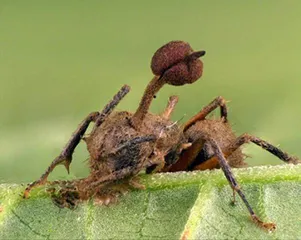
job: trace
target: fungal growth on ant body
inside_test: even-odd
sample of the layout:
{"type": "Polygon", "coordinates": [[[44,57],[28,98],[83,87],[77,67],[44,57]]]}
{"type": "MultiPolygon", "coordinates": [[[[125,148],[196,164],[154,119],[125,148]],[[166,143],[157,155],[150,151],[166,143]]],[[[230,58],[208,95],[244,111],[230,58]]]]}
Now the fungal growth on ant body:
{"type": "Polygon", "coordinates": [[[181,41],[173,41],[160,48],[155,54],[152,61],[152,66],[155,76],[149,84],[146,89],[136,113],[131,113],[126,111],[112,112],[116,106],[129,91],[130,89],[127,85],[123,86],[120,90],[101,112],[96,112],[90,113],[78,127],[61,153],[51,164],[43,175],[36,181],[32,183],[26,188],[24,196],[28,197],[30,191],[34,187],[48,183],[47,180],[48,176],[58,164],[63,164],[69,172],[69,166],[72,160],[72,154],[82,138],[86,142],[90,157],[89,161],[90,175],[86,178],[68,182],[59,181],[54,184],[61,184],[60,197],[56,199],[61,202],[65,206],[71,207],[77,200],[84,200],[92,197],[101,199],[107,192],[108,186],[117,181],[123,179],[128,179],[130,185],[139,186],[130,178],[136,175],[143,169],[155,165],[158,172],[165,164],[164,156],[182,142],[184,147],[186,146],[184,136],[178,125],[173,123],[170,119],[171,112],[176,104],[177,98],[171,99],[165,111],[160,115],[152,114],[148,112],[153,97],[160,89],[165,84],[175,85],[177,86],[195,82],[202,74],[203,64],[199,58],[206,53],[203,51],[193,51],[189,44],[181,41]],[[85,137],[84,135],[88,127],[91,122],[94,122],[94,126],[89,136],[85,137]]]}
{"type": "Polygon", "coordinates": [[[78,127],[58,157],[54,159],[43,175],[36,181],[28,185],[24,193],[25,198],[29,197],[30,191],[37,186],[47,184],[54,187],[52,194],[53,200],[58,206],[72,208],[82,201],[93,198],[97,202],[105,204],[116,201],[116,197],[121,193],[131,187],[143,189],[143,185],[136,181],[136,176],[145,169],[146,173],[188,171],[221,168],[233,190],[233,197],[237,192],[246,206],[253,220],[262,227],[271,230],[275,228],[275,223],[265,223],[259,219],[252,209],[231,171],[231,167],[242,167],[246,165],[240,146],[248,142],[252,142],[275,155],[283,161],[294,164],[299,163],[298,159],[290,156],[278,148],[256,137],[246,134],[237,138],[233,132],[227,120],[227,110],[225,101],[222,97],[218,97],[185,124],[181,126],[171,120],[171,115],[178,101],[178,96],[171,96],[165,109],[162,113],[157,115],[149,112],[149,108],[156,93],[166,84],[177,86],[194,83],[202,76],[203,64],[199,58],[205,55],[205,51],[193,51],[188,43],[181,41],[172,41],[163,46],[155,52],[151,64],[152,71],[155,75],[146,88],[138,108],[134,113],[123,111],[113,111],[119,102],[123,99],[130,89],[126,84],[120,90],[104,108],[101,112],[91,112],[78,127]],[[89,161],[90,173],[88,177],[71,181],[59,181],[49,182],[47,178],[57,165],[63,164],[69,173],[69,166],[72,160],[73,152],[81,140],[85,140],[90,156],[89,161]],[[219,106],[221,113],[221,120],[206,119],[207,115],[219,106]],[[85,136],[86,130],[91,122],[95,124],[89,135],[85,136]]]}

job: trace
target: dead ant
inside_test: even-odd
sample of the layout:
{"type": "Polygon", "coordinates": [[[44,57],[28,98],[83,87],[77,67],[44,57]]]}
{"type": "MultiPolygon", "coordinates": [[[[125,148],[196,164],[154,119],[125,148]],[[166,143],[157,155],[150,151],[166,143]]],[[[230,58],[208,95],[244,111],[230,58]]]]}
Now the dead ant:
{"type": "Polygon", "coordinates": [[[230,167],[241,167],[246,165],[240,146],[250,141],[260,146],[278,157],[282,160],[289,163],[299,163],[298,159],[289,155],[261,139],[245,134],[237,138],[233,132],[227,120],[227,110],[224,98],[218,97],[181,127],[169,119],[178,100],[176,96],[170,97],[167,107],[160,115],[155,115],[148,112],[152,100],[155,95],[165,83],[178,86],[194,82],[202,76],[203,64],[199,58],[204,55],[204,51],[194,52],[188,43],[180,41],[172,41],[157,50],[152,59],[151,67],[155,76],[148,85],[141,100],[139,107],[135,113],[130,113],[126,111],[114,112],[112,111],[129,91],[129,87],[125,85],[104,108],[102,112],[96,112],[89,114],[79,126],[61,153],[51,164],[43,175],[36,181],[28,185],[23,195],[27,198],[32,188],[47,183],[51,185],[58,184],[61,188],[57,195],[53,192],[53,198],[57,205],[64,207],[74,207],[78,201],[85,200],[90,198],[99,199],[106,204],[113,200],[116,192],[121,191],[118,184],[124,180],[126,184],[138,188],[144,188],[133,179],[141,170],[146,169],[146,173],[200,170],[211,169],[221,167],[233,190],[233,197],[237,191],[248,209],[253,220],[262,227],[271,230],[275,228],[275,223],[263,223],[255,214],[235,179],[230,167]],[[48,176],[58,164],[63,164],[69,173],[69,166],[72,160],[72,154],[82,138],[85,141],[90,155],[90,175],[86,178],[70,181],[61,181],[47,182],[48,176]],[[207,115],[219,106],[221,111],[221,120],[206,119],[207,115]],[[90,135],[86,137],[84,135],[91,121],[95,123],[90,135]]]}
{"type": "Polygon", "coordinates": [[[170,115],[177,99],[170,101],[165,111],[160,115],[155,115],[148,112],[149,108],[154,96],[165,83],[178,86],[194,82],[202,76],[203,64],[199,58],[205,54],[205,51],[200,51],[194,52],[188,43],[180,41],[174,41],[167,44],[158,50],[153,57],[152,62],[152,69],[155,75],[147,87],[136,112],[132,113],[126,111],[112,112],[117,105],[130,90],[129,86],[125,85],[121,89],[105,107],[101,112],[94,112],[89,114],[78,127],[58,157],[54,159],[43,175],[36,181],[28,185],[24,193],[24,197],[27,198],[31,189],[37,186],[47,184],[58,184],[62,187],[56,200],[64,206],[72,207],[77,200],[83,200],[91,197],[100,198],[109,191],[106,187],[119,180],[128,179],[130,184],[136,187],[142,187],[129,177],[137,175],[141,170],[156,164],[159,171],[165,164],[164,156],[183,141],[183,148],[186,146],[184,136],[178,125],[173,123],[170,119],[170,115]],[[90,155],[89,164],[90,170],[90,174],[87,178],[71,181],[56,181],[51,183],[47,181],[48,176],[58,164],[63,164],[69,173],[69,166],[72,160],[72,154],[82,138],[85,141],[90,155]],[[89,136],[83,136],[91,122],[94,122],[94,126],[89,136]]]}

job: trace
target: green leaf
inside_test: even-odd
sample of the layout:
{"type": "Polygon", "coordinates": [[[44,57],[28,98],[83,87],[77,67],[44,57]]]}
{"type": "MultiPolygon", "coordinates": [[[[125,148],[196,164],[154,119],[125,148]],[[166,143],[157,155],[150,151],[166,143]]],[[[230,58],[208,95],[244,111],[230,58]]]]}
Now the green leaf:
{"type": "Polygon", "coordinates": [[[274,167],[258,167],[234,170],[243,190],[254,209],[262,220],[275,222],[277,226],[276,231],[270,233],[256,226],[251,220],[245,207],[239,198],[235,206],[230,204],[232,191],[220,170],[213,171],[182,173],[173,174],[169,173],[141,176],[141,182],[146,185],[147,190],[135,190],[121,197],[118,203],[108,207],[95,205],[91,201],[80,205],[74,210],[60,209],[53,204],[50,198],[43,188],[33,191],[30,199],[22,199],[21,196],[24,186],[9,184],[0,184],[0,239],[141,239],[271,239],[301,239],[301,166],[282,165],[274,167]]]}

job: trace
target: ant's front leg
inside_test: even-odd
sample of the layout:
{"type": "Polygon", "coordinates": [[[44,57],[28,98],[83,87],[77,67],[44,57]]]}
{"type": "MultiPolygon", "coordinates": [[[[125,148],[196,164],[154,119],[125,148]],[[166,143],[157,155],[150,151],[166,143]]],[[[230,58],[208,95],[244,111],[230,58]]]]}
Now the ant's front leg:
{"type": "Polygon", "coordinates": [[[226,104],[226,100],[222,97],[220,96],[216,98],[210,103],[202,109],[199,113],[194,116],[189,120],[185,123],[184,128],[184,132],[193,125],[197,122],[200,121],[204,120],[208,114],[209,114],[217,108],[220,107],[220,111],[221,117],[225,123],[226,121],[227,123],[227,117],[228,113],[226,104]]]}
{"type": "Polygon", "coordinates": [[[69,167],[72,160],[72,154],[82,138],[91,122],[95,122],[94,130],[104,122],[105,120],[117,105],[130,90],[129,86],[124,85],[117,93],[113,98],[104,108],[101,112],[93,112],[88,115],[78,127],[76,131],[72,135],[70,139],[58,157],[56,157],[50,165],[42,176],[36,181],[28,185],[24,192],[23,197],[28,198],[30,190],[37,186],[45,184],[49,175],[54,169],[58,164],[64,164],[69,174],[69,167]]]}
{"type": "Polygon", "coordinates": [[[24,192],[24,198],[28,198],[29,194],[29,193],[32,189],[32,188],[36,187],[40,185],[44,185],[47,181],[47,179],[49,175],[54,169],[57,165],[63,164],[66,168],[69,174],[69,167],[72,160],[72,156],[74,151],[76,147],[79,143],[82,137],[86,131],[89,125],[92,121],[96,121],[97,117],[99,116],[99,112],[92,112],[86,117],[78,127],[77,129],[72,135],[70,139],[63,149],[61,153],[55,158],[45,172],[39,179],[33,182],[28,185],[24,192]]]}
{"type": "Polygon", "coordinates": [[[212,147],[222,169],[224,173],[224,174],[234,192],[232,193],[237,192],[247,208],[250,214],[253,221],[260,226],[270,231],[274,230],[277,226],[273,223],[266,223],[260,220],[253,210],[246,198],[234,176],[230,167],[226,160],[222,151],[215,140],[211,139],[206,139],[212,147]]]}

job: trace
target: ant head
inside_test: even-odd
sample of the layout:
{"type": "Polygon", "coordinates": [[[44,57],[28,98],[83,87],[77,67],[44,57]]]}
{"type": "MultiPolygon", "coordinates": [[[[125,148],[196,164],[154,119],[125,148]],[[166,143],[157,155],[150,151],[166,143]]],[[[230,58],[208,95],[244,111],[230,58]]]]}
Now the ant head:
{"type": "Polygon", "coordinates": [[[203,62],[198,58],[205,55],[205,51],[194,52],[190,45],[186,42],[182,41],[171,41],[160,48],[156,51],[152,59],[151,64],[151,68],[154,74],[160,77],[161,81],[163,81],[169,84],[178,86],[183,85],[189,83],[193,83],[201,77],[203,69],[203,62]]]}

